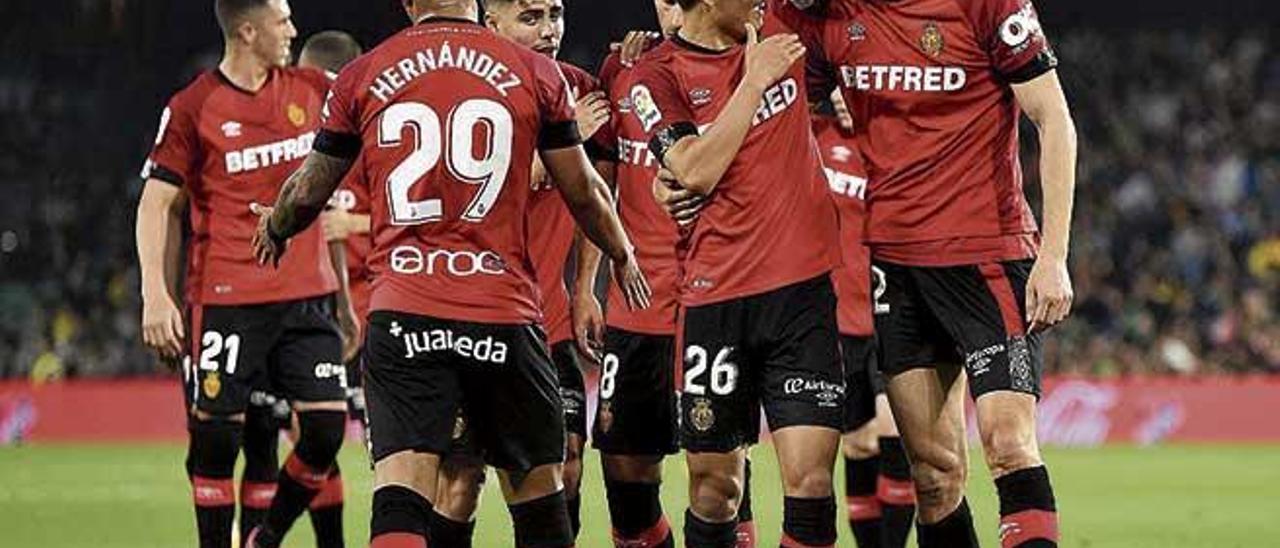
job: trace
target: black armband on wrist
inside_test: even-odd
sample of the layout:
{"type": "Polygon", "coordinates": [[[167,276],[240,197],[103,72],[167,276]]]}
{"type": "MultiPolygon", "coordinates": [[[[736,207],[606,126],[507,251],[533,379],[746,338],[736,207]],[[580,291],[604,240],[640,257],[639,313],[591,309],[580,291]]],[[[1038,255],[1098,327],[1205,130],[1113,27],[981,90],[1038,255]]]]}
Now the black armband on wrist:
{"type": "Polygon", "coordinates": [[[649,149],[656,157],[660,163],[664,162],[666,153],[677,143],[682,139],[700,135],[697,128],[692,122],[677,122],[658,131],[649,142],[649,149]]]}

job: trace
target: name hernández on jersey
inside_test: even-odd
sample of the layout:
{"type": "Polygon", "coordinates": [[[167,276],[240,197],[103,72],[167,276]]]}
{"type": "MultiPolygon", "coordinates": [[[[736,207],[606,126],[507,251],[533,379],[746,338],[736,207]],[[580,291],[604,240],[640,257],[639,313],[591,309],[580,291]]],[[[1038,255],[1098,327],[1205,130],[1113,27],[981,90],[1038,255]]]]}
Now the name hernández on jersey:
{"type": "Polygon", "coordinates": [[[416,79],[438,70],[453,69],[468,72],[485,81],[504,97],[508,96],[508,90],[519,87],[523,81],[508,67],[485,52],[464,46],[454,47],[446,40],[436,48],[419,50],[411,56],[404,57],[384,69],[369,85],[369,92],[384,103],[388,103],[398,91],[416,79]]]}

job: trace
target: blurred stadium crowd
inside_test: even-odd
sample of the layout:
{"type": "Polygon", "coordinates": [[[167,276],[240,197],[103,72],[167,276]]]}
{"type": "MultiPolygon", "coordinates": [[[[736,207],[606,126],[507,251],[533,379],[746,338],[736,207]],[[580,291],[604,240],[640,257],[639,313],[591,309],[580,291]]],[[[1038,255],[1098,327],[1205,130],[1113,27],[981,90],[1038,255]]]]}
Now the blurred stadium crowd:
{"type": "MultiPolygon", "coordinates": [[[[1133,30],[1048,25],[1062,61],[1061,75],[1079,128],[1081,156],[1071,264],[1077,296],[1074,318],[1049,337],[1048,370],[1091,374],[1245,372],[1280,372],[1280,81],[1280,37],[1263,25],[1226,30],[1183,24],[1169,30],[1133,30]]],[[[43,17],[15,19],[7,10],[31,9],[25,0],[0,8],[0,19],[27,23],[0,36],[5,53],[0,68],[0,183],[6,192],[0,202],[0,378],[53,378],[153,374],[162,369],[138,342],[138,282],[133,233],[134,209],[141,184],[137,173],[152,135],[162,97],[183,83],[172,77],[182,70],[157,69],[155,40],[121,40],[162,21],[128,15],[129,0],[65,2],[43,17]]],[[[1038,187],[1032,129],[1024,126],[1024,169],[1034,205],[1038,187]]],[[[574,43],[571,27],[569,54],[584,63],[596,62],[597,45],[574,43]]],[[[193,68],[201,55],[179,50],[166,66],[193,68]]]]}

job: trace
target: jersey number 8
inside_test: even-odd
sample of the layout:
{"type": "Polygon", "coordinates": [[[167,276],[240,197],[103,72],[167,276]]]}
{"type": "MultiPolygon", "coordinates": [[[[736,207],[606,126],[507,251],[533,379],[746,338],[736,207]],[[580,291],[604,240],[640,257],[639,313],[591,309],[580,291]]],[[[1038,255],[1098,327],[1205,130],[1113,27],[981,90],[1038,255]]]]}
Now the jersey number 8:
{"type": "Polygon", "coordinates": [[[383,148],[399,147],[402,143],[402,132],[407,126],[414,134],[413,150],[390,174],[387,180],[391,222],[396,225],[412,225],[442,221],[443,205],[440,199],[413,201],[410,197],[410,189],[424,178],[445,156],[451,175],[460,182],[481,187],[464,212],[461,219],[472,222],[481,222],[492,209],[500,194],[510,168],[514,128],[512,115],[501,103],[488,99],[468,99],[449,112],[447,136],[438,113],[426,104],[414,102],[397,103],[385,109],[379,125],[379,146],[383,148]],[[479,159],[474,154],[477,125],[482,128],[489,141],[482,149],[486,151],[479,159]]]}

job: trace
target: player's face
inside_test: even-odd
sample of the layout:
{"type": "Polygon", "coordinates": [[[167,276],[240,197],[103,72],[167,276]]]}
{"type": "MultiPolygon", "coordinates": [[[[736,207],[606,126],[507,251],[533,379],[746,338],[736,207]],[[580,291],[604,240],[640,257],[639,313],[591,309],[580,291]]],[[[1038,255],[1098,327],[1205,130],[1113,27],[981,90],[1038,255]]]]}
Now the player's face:
{"type": "Polygon", "coordinates": [[[513,41],[553,58],[557,56],[564,33],[563,6],[562,0],[516,0],[509,3],[495,4],[486,17],[488,26],[497,33],[513,41]]]}
{"type": "Polygon", "coordinates": [[[725,34],[739,41],[745,40],[745,25],[750,24],[758,29],[762,26],[764,9],[766,4],[765,0],[717,0],[712,8],[718,28],[725,34]]]}
{"type": "Polygon", "coordinates": [[[665,36],[671,36],[683,25],[683,12],[678,3],[672,0],[653,0],[657,14],[660,27],[665,36]]]}
{"type": "Polygon", "coordinates": [[[298,34],[291,20],[291,10],[288,0],[272,0],[264,7],[254,11],[248,21],[253,31],[249,33],[250,44],[255,54],[266,62],[276,66],[284,66],[289,64],[292,55],[291,51],[292,41],[298,34]]]}

